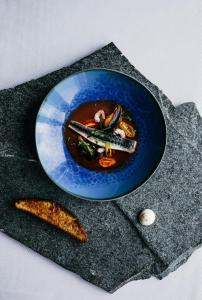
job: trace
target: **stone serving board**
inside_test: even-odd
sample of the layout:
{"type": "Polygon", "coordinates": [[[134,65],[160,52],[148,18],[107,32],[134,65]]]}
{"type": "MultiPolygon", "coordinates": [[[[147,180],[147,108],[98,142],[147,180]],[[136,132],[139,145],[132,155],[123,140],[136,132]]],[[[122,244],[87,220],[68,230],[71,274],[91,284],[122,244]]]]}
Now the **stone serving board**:
{"type": "Polygon", "coordinates": [[[196,107],[192,103],[181,105],[175,109],[169,99],[154,85],[147,80],[140,72],[136,70],[115,46],[111,43],[73,65],[54,72],[36,80],[31,81],[11,89],[0,91],[0,222],[0,230],[65,268],[78,274],[85,279],[109,292],[113,292],[124,284],[131,280],[144,279],[153,275],[159,278],[163,277],[174,270],[188,258],[195,248],[199,246],[202,240],[200,212],[201,202],[201,171],[202,123],[196,107]],[[141,189],[118,201],[100,203],[84,201],[66,194],[51,182],[44,172],[37,159],[34,138],[34,128],[36,115],[39,107],[48,92],[60,81],[72,73],[89,68],[106,68],[120,71],[132,76],[143,84],[154,94],[162,108],[168,126],[168,141],[166,153],[162,162],[156,173],[141,189]],[[81,244],[61,231],[33,217],[15,209],[14,204],[16,199],[34,197],[55,200],[77,215],[88,232],[89,242],[85,244],[81,244]],[[157,215],[157,222],[149,228],[144,228],[138,224],[137,218],[139,211],[146,207],[154,209],[157,215]]]}

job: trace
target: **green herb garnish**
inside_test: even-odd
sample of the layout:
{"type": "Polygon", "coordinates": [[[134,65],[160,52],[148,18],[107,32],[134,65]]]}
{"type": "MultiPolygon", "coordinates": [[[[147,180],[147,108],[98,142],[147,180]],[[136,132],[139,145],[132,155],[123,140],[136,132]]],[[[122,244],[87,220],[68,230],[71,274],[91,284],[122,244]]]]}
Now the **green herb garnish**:
{"type": "Polygon", "coordinates": [[[122,108],[121,115],[122,118],[128,120],[128,121],[132,121],[132,118],[127,111],[122,108]]]}
{"type": "Polygon", "coordinates": [[[80,141],[79,140],[78,145],[82,148],[92,157],[94,156],[94,150],[89,143],[88,143],[84,141],[80,141]]]}

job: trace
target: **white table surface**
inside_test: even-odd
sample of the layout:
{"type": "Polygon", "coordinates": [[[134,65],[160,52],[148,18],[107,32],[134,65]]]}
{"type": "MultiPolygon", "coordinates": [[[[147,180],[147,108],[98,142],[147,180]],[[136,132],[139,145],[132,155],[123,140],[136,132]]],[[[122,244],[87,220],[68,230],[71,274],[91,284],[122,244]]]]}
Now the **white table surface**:
{"type": "MultiPolygon", "coordinates": [[[[136,67],[149,79],[160,87],[176,105],[185,101],[194,101],[202,115],[202,22],[202,10],[200,6],[201,0],[140,0],[53,0],[17,0],[0,0],[0,89],[11,87],[71,63],[111,41],[115,43],[136,67]]],[[[60,267],[17,242],[0,233],[0,300],[76,300],[81,298],[90,300],[107,299],[120,300],[125,299],[129,300],[133,299],[144,300],[148,299],[163,300],[202,300],[202,249],[197,250],[188,261],[188,262],[162,281],[153,278],[143,281],[132,282],[126,285],[112,295],[83,280],[78,276],[60,267]]]]}

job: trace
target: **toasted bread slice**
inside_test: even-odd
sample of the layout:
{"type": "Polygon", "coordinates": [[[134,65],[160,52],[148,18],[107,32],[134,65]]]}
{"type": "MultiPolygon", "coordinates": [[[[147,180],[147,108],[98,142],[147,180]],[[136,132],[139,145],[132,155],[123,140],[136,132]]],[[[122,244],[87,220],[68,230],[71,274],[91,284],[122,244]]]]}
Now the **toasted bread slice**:
{"type": "Polygon", "coordinates": [[[19,200],[15,202],[15,206],[19,209],[28,212],[53,225],[61,229],[67,233],[71,235],[77,239],[82,242],[86,242],[87,240],[87,235],[83,227],[79,222],[78,219],[64,208],[58,204],[54,202],[46,200],[30,199],[28,200],[19,200]]]}

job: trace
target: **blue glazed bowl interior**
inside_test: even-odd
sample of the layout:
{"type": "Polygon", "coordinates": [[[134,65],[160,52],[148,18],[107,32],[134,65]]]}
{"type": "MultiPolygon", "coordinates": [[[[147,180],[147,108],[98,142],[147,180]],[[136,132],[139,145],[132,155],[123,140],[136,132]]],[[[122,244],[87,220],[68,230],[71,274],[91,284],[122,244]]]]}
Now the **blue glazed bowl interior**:
{"type": "Polygon", "coordinates": [[[151,175],[155,170],[160,162],[164,152],[166,141],[166,128],[164,118],[160,108],[154,96],[142,85],[132,78],[118,72],[108,70],[96,69],[81,72],[68,77],[55,86],[47,96],[41,106],[37,117],[36,126],[36,144],[39,158],[45,171],[55,184],[65,191],[81,198],[89,200],[108,200],[117,198],[129,193],[144,183],[151,175]],[[63,131],[65,122],[68,118],[72,111],[76,109],[80,104],[91,101],[98,101],[105,99],[110,99],[122,105],[130,112],[135,123],[138,134],[138,144],[136,152],[126,165],[121,169],[110,172],[96,172],[85,168],[77,164],[72,157],[68,150],[63,138],[63,131]]]}

